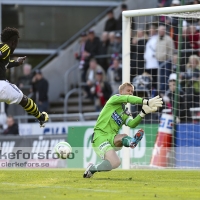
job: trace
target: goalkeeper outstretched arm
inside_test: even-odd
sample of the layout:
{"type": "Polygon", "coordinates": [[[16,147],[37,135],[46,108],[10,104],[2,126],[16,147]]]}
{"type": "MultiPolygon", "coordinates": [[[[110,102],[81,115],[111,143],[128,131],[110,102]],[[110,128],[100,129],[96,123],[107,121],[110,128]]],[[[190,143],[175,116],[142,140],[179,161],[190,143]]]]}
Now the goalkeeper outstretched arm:
{"type": "Polygon", "coordinates": [[[140,124],[140,123],[145,116],[147,114],[152,113],[157,111],[157,107],[154,107],[152,108],[146,105],[143,105],[142,108],[141,112],[134,118],[133,118],[130,116],[128,117],[125,123],[126,125],[132,128],[134,128],[140,124]]]}
{"type": "Polygon", "coordinates": [[[136,104],[147,105],[152,108],[153,107],[162,107],[163,102],[161,97],[157,96],[153,98],[148,100],[146,99],[141,98],[136,96],[128,95],[115,95],[111,97],[108,102],[109,103],[113,104],[126,103],[136,104]]]}
{"type": "Polygon", "coordinates": [[[149,99],[150,100],[145,99],[135,96],[133,96],[134,90],[134,86],[131,84],[127,82],[119,86],[119,93],[118,95],[114,95],[109,99],[107,103],[110,104],[108,103],[115,105],[113,104],[127,103],[136,104],[147,105],[152,108],[153,107],[162,107],[163,101],[161,100],[163,99],[158,96],[154,97],[155,98],[149,99]]]}

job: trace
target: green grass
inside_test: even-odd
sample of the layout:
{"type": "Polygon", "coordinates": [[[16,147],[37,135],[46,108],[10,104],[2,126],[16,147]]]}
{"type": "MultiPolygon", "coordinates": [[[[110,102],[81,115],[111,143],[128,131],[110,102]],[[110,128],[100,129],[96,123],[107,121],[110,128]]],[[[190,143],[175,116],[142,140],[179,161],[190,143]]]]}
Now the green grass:
{"type": "Polygon", "coordinates": [[[98,173],[91,179],[82,179],[83,170],[26,170],[20,169],[22,170],[1,170],[0,175],[0,200],[42,200],[73,199],[88,200],[86,199],[101,200],[107,199],[110,200],[125,200],[132,199],[136,200],[143,199],[162,199],[166,200],[169,199],[182,200],[186,199],[191,200],[200,199],[200,171],[193,170],[130,170],[126,171],[120,170],[115,170],[110,172],[98,173]]]}

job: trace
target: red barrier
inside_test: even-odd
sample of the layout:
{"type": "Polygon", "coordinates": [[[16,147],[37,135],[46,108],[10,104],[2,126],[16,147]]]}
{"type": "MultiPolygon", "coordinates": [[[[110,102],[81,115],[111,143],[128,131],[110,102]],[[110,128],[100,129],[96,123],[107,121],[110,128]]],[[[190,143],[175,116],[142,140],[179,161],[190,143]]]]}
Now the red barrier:
{"type": "Polygon", "coordinates": [[[171,149],[172,137],[173,118],[173,116],[168,114],[162,114],[159,127],[158,132],[155,143],[150,164],[151,166],[166,167],[168,166],[169,162],[171,149]]]}

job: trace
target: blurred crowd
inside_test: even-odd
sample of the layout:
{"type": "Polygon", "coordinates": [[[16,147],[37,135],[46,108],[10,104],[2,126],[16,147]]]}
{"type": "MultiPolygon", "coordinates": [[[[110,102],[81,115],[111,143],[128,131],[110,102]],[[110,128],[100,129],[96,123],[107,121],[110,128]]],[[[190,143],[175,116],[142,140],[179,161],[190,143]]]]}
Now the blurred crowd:
{"type": "Polygon", "coordinates": [[[80,41],[78,50],[75,52],[75,56],[79,61],[79,67],[81,71],[81,80],[83,84],[84,90],[84,98],[88,98],[95,102],[96,111],[100,111],[105,104],[109,97],[113,94],[118,92],[118,88],[122,81],[122,68],[121,64],[122,44],[122,11],[127,10],[127,5],[122,3],[120,14],[117,19],[115,18],[112,10],[108,11],[107,15],[107,19],[105,23],[104,30],[102,33],[100,38],[97,36],[94,29],[89,30],[87,33],[83,32],[80,36],[80,41]]]}
{"type": "MultiPolygon", "coordinates": [[[[131,28],[132,28],[131,45],[130,47],[131,53],[130,57],[131,75],[130,79],[135,87],[135,91],[146,90],[148,97],[153,97],[159,94],[164,100],[165,104],[165,108],[173,108],[176,88],[179,93],[177,106],[181,106],[180,110],[185,111],[177,114],[183,120],[190,120],[190,115],[189,108],[194,107],[199,107],[200,99],[199,100],[200,90],[200,65],[199,61],[200,37],[200,22],[196,19],[183,19],[182,24],[183,26],[181,36],[179,41],[178,25],[179,21],[177,16],[158,16],[150,23],[146,23],[144,27],[140,27],[135,23],[136,19],[132,19],[131,28]],[[181,48],[180,59],[180,64],[178,58],[178,48],[181,48]],[[177,66],[179,66],[179,76],[174,76],[177,72],[177,66]],[[175,84],[178,79],[178,85],[175,84]]],[[[122,82],[122,61],[121,57],[122,51],[122,15],[117,19],[113,16],[113,11],[107,12],[107,19],[105,23],[104,31],[99,38],[96,34],[94,28],[87,33],[82,33],[80,37],[80,43],[78,51],[74,55],[79,61],[80,65],[79,67],[82,73],[82,80],[85,92],[84,97],[94,100],[97,111],[101,110],[108,98],[113,94],[118,93],[118,87],[122,82]]],[[[173,6],[180,6],[180,0],[158,0],[158,7],[173,6]]],[[[123,3],[120,11],[128,10],[128,7],[123,3]]],[[[200,2],[194,0],[189,4],[195,4],[200,2]]]]}

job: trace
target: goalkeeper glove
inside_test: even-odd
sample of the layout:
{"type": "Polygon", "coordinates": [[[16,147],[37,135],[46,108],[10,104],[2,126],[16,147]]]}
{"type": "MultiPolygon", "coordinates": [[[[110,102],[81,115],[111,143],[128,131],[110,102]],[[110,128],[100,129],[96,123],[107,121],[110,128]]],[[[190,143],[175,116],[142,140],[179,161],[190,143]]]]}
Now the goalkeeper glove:
{"type": "Polygon", "coordinates": [[[147,105],[152,108],[153,107],[162,107],[163,101],[161,100],[163,99],[158,96],[157,96],[153,98],[148,100],[144,99],[143,100],[143,105],[147,105]]]}
{"type": "Polygon", "coordinates": [[[138,114],[143,118],[144,118],[146,114],[153,113],[151,112],[156,112],[157,111],[157,107],[152,107],[145,105],[143,105],[142,108],[141,112],[138,114]]]}

